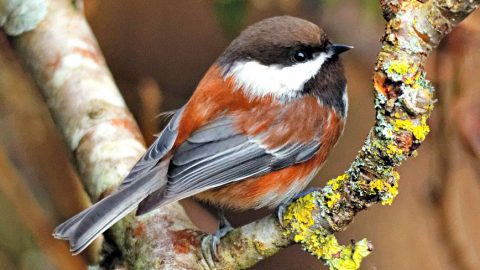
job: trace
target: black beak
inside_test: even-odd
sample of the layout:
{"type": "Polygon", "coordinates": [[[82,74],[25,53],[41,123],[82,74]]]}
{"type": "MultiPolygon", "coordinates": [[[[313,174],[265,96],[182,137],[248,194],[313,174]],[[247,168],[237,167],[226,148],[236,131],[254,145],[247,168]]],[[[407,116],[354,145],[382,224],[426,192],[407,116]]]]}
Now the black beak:
{"type": "Polygon", "coordinates": [[[331,44],[328,49],[333,55],[338,55],[349,50],[353,48],[353,46],[346,45],[342,44],[331,44]]]}

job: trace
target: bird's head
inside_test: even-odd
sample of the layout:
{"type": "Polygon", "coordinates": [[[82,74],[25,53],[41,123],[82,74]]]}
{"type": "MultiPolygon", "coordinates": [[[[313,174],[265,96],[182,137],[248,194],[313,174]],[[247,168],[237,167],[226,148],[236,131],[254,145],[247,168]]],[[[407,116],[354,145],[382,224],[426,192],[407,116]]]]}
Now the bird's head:
{"type": "Polygon", "coordinates": [[[335,44],[330,41],[324,31],[316,25],[306,20],[289,16],[280,16],[266,19],[256,23],[247,28],[235,39],[218,59],[217,63],[221,68],[225,79],[232,77],[236,87],[252,98],[259,98],[267,96],[272,96],[282,101],[286,101],[306,95],[317,95],[320,101],[337,106],[340,111],[345,111],[346,102],[344,93],[346,82],[342,65],[338,55],[352,48],[351,46],[335,44]]]}

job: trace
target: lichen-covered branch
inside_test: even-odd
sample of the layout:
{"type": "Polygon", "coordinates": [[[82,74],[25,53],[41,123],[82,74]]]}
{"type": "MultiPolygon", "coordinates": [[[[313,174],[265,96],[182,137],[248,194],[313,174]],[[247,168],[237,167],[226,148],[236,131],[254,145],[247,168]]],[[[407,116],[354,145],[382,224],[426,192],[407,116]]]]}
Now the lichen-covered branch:
{"type": "MultiPolygon", "coordinates": [[[[427,55],[451,29],[476,8],[480,0],[381,0],[387,24],[374,74],[376,121],[356,159],[345,173],[329,181],[326,186],[311,193],[291,204],[286,211],[283,227],[271,216],[234,230],[219,243],[219,260],[212,260],[207,245],[201,250],[203,234],[192,225],[178,204],[172,204],[139,219],[130,217],[118,223],[110,232],[130,267],[141,269],[245,269],[294,242],[301,243],[304,248],[322,260],[332,269],[358,269],[362,259],[371,252],[371,245],[364,239],[346,247],[339,244],[332,233],[345,229],[357,213],[376,203],[390,204],[396,195],[399,176],[393,169],[414,154],[430,130],[426,122],[433,107],[433,89],[427,80],[423,67],[427,55]]],[[[144,150],[140,135],[113,82],[93,37],[83,17],[77,13],[69,1],[51,1],[45,19],[31,32],[20,35],[14,39],[15,47],[41,87],[53,114],[75,156],[87,190],[94,201],[110,192],[119,182],[144,150]]]]}
{"type": "Polygon", "coordinates": [[[462,20],[477,8],[480,1],[448,1],[444,0],[426,1],[380,1],[387,24],[385,33],[382,40],[382,49],[378,56],[373,79],[375,92],[376,122],[359,153],[349,169],[342,175],[329,181],[326,186],[291,205],[286,216],[287,232],[308,251],[322,259],[333,269],[357,269],[362,257],[369,253],[365,250],[366,242],[347,247],[338,245],[331,233],[345,229],[357,213],[376,203],[390,204],[396,195],[399,176],[394,169],[409,157],[416,155],[416,150],[425,138],[429,131],[427,120],[433,107],[433,88],[426,79],[424,64],[428,53],[462,20]],[[305,211],[307,206],[312,211],[305,211]]]}

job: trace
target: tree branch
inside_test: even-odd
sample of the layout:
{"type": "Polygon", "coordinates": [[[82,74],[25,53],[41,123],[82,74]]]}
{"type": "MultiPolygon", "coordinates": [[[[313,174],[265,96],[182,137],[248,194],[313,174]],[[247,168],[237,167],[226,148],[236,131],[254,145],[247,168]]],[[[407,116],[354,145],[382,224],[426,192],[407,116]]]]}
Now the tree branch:
{"type": "MultiPolygon", "coordinates": [[[[283,228],[270,216],[237,229],[222,239],[219,248],[219,261],[212,260],[208,252],[202,253],[201,245],[203,234],[194,227],[178,204],[172,204],[142,218],[126,218],[113,227],[110,232],[131,268],[184,269],[245,269],[295,242],[301,243],[305,249],[323,260],[332,269],[357,269],[361,261],[372,249],[365,239],[346,247],[339,245],[332,233],[345,229],[357,213],[376,203],[390,204],[397,193],[398,174],[393,169],[414,154],[429,131],[426,121],[433,107],[433,88],[425,78],[424,65],[427,53],[437,46],[443,37],[478,6],[480,0],[440,0],[420,1],[412,0],[394,1],[380,0],[387,24],[374,74],[376,121],[356,159],[345,173],[329,181],[326,186],[305,196],[289,206],[286,213],[283,228]]],[[[117,90],[105,65],[94,38],[85,21],[68,1],[51,1],[46,18],[31,32],[18,36],[14,40],[17,51],[41,87],[54,116],[76,158],[77,164],[89,194],[95,200],[111,191],[122,179],[144,150],[137,128],[117,90]]]]}

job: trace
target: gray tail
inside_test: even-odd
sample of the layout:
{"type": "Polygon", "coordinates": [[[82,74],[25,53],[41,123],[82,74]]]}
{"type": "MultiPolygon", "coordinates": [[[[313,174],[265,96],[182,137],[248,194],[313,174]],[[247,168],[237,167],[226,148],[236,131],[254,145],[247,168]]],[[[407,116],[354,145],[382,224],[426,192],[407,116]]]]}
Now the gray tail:
{"type": "Polygon", "coordinates": [[[156,208],[161,206],[167,203],[166,199],[164,195],[164,189],[159,189],[154,192],[150,194],[143,200],[142,200],[138,206],[136,213],[137,216],[145,214],[155,209],[156,208]]]}
{"type": "Polygon", "coordinates": [[[115,223],[124,217],[137,207],[138,204],[153,192],[163,190],[166,179],[166,174],[168,167],[168,162],[162,162],[150,171],[144,174],[135,176],[132,180],[124,182],[115,192],[83,211],[68,220],[57,227],[52,235],[56,238],[70,241],[70,251],[75,255],[79,253],[83,250],[98,236],[108,229],[115,223]]]}

